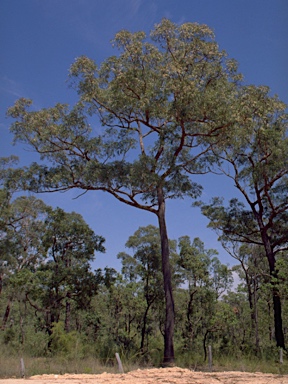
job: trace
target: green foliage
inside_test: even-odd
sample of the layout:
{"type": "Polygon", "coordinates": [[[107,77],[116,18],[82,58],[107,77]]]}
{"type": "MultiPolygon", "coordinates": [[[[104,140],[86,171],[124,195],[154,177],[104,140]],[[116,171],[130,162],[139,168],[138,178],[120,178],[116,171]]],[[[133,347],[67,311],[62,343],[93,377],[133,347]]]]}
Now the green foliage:
{"type": "MultiPolygon", "coordinates": [[[[104,252],[104,239],[96,234],[89,228],[80,215],[73,212],[69,214],[58,208],[53,210],[41,201],[31,196],[21,196],[13,200],[11,191],[2,189],[0,194],[1,202],[1,246],[0,277],[2,291],[0,308],[3,314],[2,328],[3,332],[2,339],[8,350],[14,353],[18,350],[31,352],[35,356],[41,356],[51,352],[56,353],[69,354],[76,350],[76,344],[81,348],[78,342],[78,333],[72,333],[65,339],[56,323],[63,318],[66,332],[70,332],[72,312],[82,309],[88,310],[92,296],[96,294],[99,285],[102,280],[102,275],[100,271],[92,272],[89,262],[95,259],[94,251],[104,252]]],[[[104,279],[107,284],[108,279],[108,270],[104,279]]]]}
{"type": "Polygon", "coordinates": [[[4,278],[12,273],[26,268],[32,271],[42,261],[44,250],[41,240],[44,232],[44,220],[47,215],[49,208],[40,200],[32,196],[20,196],[12,201],[12,194],[9,190],[1,189],[1,218],[0,224],[1,238],[0,249],[1,255],[0,268],[4,278]]]}
{"type": "MultiPolygon", "coordinates": [[[[43,247],[48,250],[46,263],[34,264],[32,270],[28,265],[7,275],[0,300],[0,308],[3,314],[10,307],[5,326],[1,332],[1,345],[5,346],[7,355],[16,355],[19,350],[34,357],[57,356],[65,361],[75,358],[82,359],[93,356],[108,364],[114,359],[116,350],[126,363],[160,364],[163,352],[163,336],[165,315],[163,309],[164,292],[160,289],[162,285],[160,239],[157,228],[152,226],[140,227],[128,240],[126,245],[133,253],[119,253],[123,268],[123,276],[112,269],[98,270],[93,274],[89,268],[89,260],[94,257],[92,250],[95,245],[102,249],[102,239],[96,237],[97,242],[78,214],[66,214],[59,209],[48,211],[45,221],[45,230],[43,238],[43,247]],[[67,324],[68,316],[70,329],[68,333],[67,324]]],[[[227,291],[231,283],[231,271],[217,259],[215,250],[206,250],[202,241],[196,237],[192,243],[188,236],[182,236],[177,243],[170,240],[176,312],[175,348],[178,354],[177,363],[190,367],[203,365],[208,344],[212,344],[214,353],[218,359],[233,355],[238,357],[257,354],[263,358],[271,359],[276,353],[273,347],[273,304],[269,298],[270,280],[267,274],[267,263],[263,263],[260,250],[243,246],[235,253],[242,267],[235,269],[244,283],[239,286],[237,293],[227,291]],[[255,351],[255,328],[251,321],[253,312],[249,304],[249,286],[251,286],[252,300],[258,315],[257,331],[260,347],[255,351]],[[257,302],[253,301],[255,288],[257,302]]],[[[277,283],[283,298],[287,298],[286,253],[282,252],[277,261],[279,272],[277,283]]],[[[288,319],[285,315],[283,319],[287,325],[288,319]]],[[[284,309],[288,305],[283,301],[284,309]]]]}
{"type": "Polygon", "coordinates": [[[67,333],[64,328],[64,322],[52,323],[52,333],[50,337],[51,342],[50,345],[50,352],[54,355],[59,355],[65,356],[69,358],[74,357],[81,358],[82,353],[81,352],[82,347],[80,339],[78,335],[75,331],[67,333]]]}

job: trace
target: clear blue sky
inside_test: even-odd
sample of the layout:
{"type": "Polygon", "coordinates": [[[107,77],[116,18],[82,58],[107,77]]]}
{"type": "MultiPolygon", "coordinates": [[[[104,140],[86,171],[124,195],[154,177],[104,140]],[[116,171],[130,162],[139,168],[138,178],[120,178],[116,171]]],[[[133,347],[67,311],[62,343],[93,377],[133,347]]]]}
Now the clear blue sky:
{"type": "MultiPolygon", "coordinates": [[[[122,29],[127,29],[131,31],[143,30],[148,33],[164,16],[177,23],[190,22],[204,23],[214,30],[218,44],[239,62],[239,67],[247,84],[269,85],[272,94],[278,94],[283,101],[288,102],[288,0],[105,0],[0,0],[0,43],[1,47],[0,70],[0,156],[19,155],[24,163],[29,163],[33,155],[19,145],[12,147],[12,137],[9,132],[10,121],[5,116],[6,110],[20,97],[32,98],[36,108],[49,107],[58,102],[74,103],[75,96],[72,90],[68,89],[66,81],[69,67],[77,56],[86,55],[99,63],[108,56],[116,53],[112,48],[110,42],[116,32],[122,29]]],[[[116,257],[117,253],[124,250],[124,245],[130,235],[141,226],[152,224],[157,225],[156,218],[152,215],[124,205],[102,192],[92,192],[74,201],[77,192],[71,192],[64,194],[38,195],[48,204],[61,207],[67,211],[75,211],[80,213],[95,232],[106,237],[106,255],[99,254],[93,266],[102,268],[107,265],[119,269],[120,265],[116,257]]],[[[218,248],[222,262],[232,264],[233,260],[219,247],[216,234],[206,228],[207,222],[196,208],[191,208],[192,201],[188,200],[167,202],[167,221],[169,236],[173,240],[183,235],[189,235],[192,239],[198,235],[205,243],[206,248],[218,248]]],[[[204,187],[203,199],[208,200],[213,196],[220,195],[228,198],[236,194],[236,190],[222,177],[204,177],[198,180],[204,187]]]]}

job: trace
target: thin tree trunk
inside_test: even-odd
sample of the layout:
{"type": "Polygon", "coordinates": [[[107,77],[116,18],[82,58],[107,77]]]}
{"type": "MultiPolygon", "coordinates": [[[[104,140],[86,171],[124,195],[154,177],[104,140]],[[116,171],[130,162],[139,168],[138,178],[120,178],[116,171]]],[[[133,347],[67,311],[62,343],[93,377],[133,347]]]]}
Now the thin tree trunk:
{"type": "Polygon", "coordinates": [[[259,227],[261,230],[261,235],[267,259],[268,259],[270,275],[271,277],[272,291],[273,301],[274,321],[275,337],[277,346],[286,350],[285,346],[285,342],[283,330],[281,301],[280,299],[279,290],[277,286],[277,277],[278,279],[277,272],[275,267],[276,261],[275,256],[267,231],[264,226],[260,219],[259,215],[255,215],[259,225],[259,227]]]}
{"type": "Polygon", "coordinates": [[[174,328],[175,314],[173,294],[172,287],[172,281],[170,264],[169,257],[169,245],[166,225],[165,214],[165,202],[162,188],[158,186],[157,190],[158,204],[159,207],[158,212],[158,218],[161,242],[162,265],[162,269],[164,285],[166,313],[165,315],[164,338],[164,353],[163,366],[173,365],[175,360],[174,353],[174,342],[173,344],[174,328]]]}
{"type": "Polygon", "coordinates": [[[24,321],[22,315],[20,315],[20,326],[21,336],[20,341],[21,345],[24,345],[25,336],[24,335],[24,329],[23,325],[24,321]]]}
{"type": "Polygon", "coordinates": [[[149,309],[151,304],[148,304],[145,310],[145,312],[143,318],[143,324],[141,332],[141,338],[140,349],[142,354],[144,354],[145,350],[144,352],[145,337],[146,333],[146,328],[148,313],[149,309]]]}
{"type": "Polygon", "coordinates": [[[3,279],[1,274],[0,279],[0,294],[1,296],[3,285],[3,279]]]}
{"type": "Polygon", "coordinates": [[[254,276],[253,282],[254,288],[253,295],[254,303],[253,305],[254,309],[253,314],[254,312],[255,332],[255,344],[257,356],[259,354],[260,350],[259,330],[258,317],[257,298],[257,288],[256,279],[254,276]]]}
{"type": "Polygon", "coordinates": [[[208,335],[210,331],[211,330],[207,330],[205,333],[203,340],[204,357],[204,362],[205,362],[207,358],[207,354],[206,341],[208,335]]]}
{"type": "Polygon", "coordinates": [[[194,295],[197,291],[197,289],[196,288],[193,292],[189,292],[189,300],[186,312],[187,324],[188,338],[189,336],[190,342],[191,344],[193,340],[193,335],[194,335],[191,318],[192,318],[192,306],[194,295]]]}
{"type": "Polygon", "coordinates": [[[282,310],[280,297],[278,288],[276,285],[277,283],[273,280],[277,280],[277,272],[275,266],[276,262],[274,253],[270,249],[270,243],[265,244],[266,254],[268,259],[271,278],[272,278],[272,291],[273,299],[274,321],[275,335],[276,343],[277,347],[284,348],[282,349],[286,350],[285,346],[285,342],[283,330],[282,317],[282,310]]]}
{"type": "Polygon", "coordinates": [[[244,270],[246,285],[248,296],[248,300],[250,309],[251,327],[251,331],[250,333],[254,331],[255,329],[255,309],[253,303],[253,298],[250,279],[248,272],[243,261],[240,261],[243,272],[244,270]]]}
{"type": "Polygon", "coordinates": [[[279,295],[279,290],[274,285],[273,290],[273,295],[274,315],[275,336],[277,348],[278,347],[282,348],[286,350],[283,330],[282,319],[282,314],[281,301],[279,295]]]}
{"type": "Polygon", "coordinates": [[[71,310],[71,306],[69,298],[68,297],[66,301],[65,316],[65,324],[64,328],[67,333],[71,332],[70,331],[70,324],[71,310]]]}
{"type": "Polygon", "coordinates": [[[5,312],[3,317],[2,328],[5,329],[7,324],[10,313],[12,300],[10,297],[8,300],[8,302],[6,306],[5,312]]]}

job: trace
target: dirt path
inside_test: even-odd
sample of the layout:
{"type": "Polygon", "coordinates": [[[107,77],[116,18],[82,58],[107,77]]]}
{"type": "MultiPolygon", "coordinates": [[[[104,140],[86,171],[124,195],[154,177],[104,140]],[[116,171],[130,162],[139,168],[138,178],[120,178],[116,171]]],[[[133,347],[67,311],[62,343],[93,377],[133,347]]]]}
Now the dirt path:
{"type": "Polygon", "coordinates": [[[195,372],[185,369],[174,367],[175,368],[139,370],[133,371],[126,374],[110,374],[104,373],[97,375],[50,375],[34,376],[27,379],[0,379],[0,384],[21,384],[31,382],[28,384],[105,384],[152,384],[239,384],[288,384],[288,375],[277,375],[258,373],[234,372],[219,372],[211,373],[195,372]]]}

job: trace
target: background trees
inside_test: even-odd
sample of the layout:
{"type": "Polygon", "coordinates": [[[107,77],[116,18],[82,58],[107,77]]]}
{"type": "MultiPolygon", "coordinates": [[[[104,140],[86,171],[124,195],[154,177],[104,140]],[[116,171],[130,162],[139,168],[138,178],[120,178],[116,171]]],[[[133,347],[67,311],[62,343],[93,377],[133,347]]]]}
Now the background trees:
{"type": "Polygon", "coordinates": [[[3,306],[2,321],[2,330],[9,335],[11,327],[15,321],[15,312],[11,316],[12,306],[18,306],[17,324],[20,328],[21,345],[25,340],[25,327],[29,317],[27,306],[31,306],[35,311],[35,318],[32,322],[36,328],[52,334],[52,327],[62,319],[65,324],[65,331],[70,332],[71,310],[72,304],[74,314],[79,309],[88,309],[92,298],[96,291],[102,277],[100,271],[92,273],[90,262],[95,258],[95,251],[104,252],[104,239],[100,236],[95,235],[78,213],[66,213],[58,207],[54,210],[42,201],[31,196],[21,196],[14,199],[9,191],[1,189],[1,241],[0,245],[1,253],[1,300],[3,306]]]}
{"type": "MultiPolygon", "coordinates": [[[[54,210],[33,197],[32,202],[43,208],[44,215],[30,217],[30,227],[41,229],[37,256],[32,264],[24,263],[20,269],[5,271],[3,275],[3,288],[0,297],[0,309],[3,319],[0,342],[6,351],[22,349],[33,356],[94,356],[107,362],[118,351],[127,358],[147,363],[160,364],[163,351],[162,339],[165,328],[164,290],[162,285],[161,254],[158,229],[152,226],[140,227],[128,240],[126,244],[131,253],[121,252],[117,255],[122,261],[122,273],[109,268],[92,272],[89,262],[94,256],[94,250],[103,251],[103,239],[92,232],[79,214],[67,213],[58,208],[54,210]],[[7,316],[7,301],[10,306],[7,316]]],[[[214,250],[206,250],[202,241],[196,237],[192,242],[188,236],[183,236],[177,242],[170,240],[170,261],[173,271],[172,284],[176,300],[175,335],[177,354],[180,360],[202,362],[206,357],[206,346],[212,343],[215,355],[222,356],[255,352],[269,356],[273,343],[273,302],[269,293],[271,284],[268,265],[256,248],[243,247],[236,255],[241,263],[237,270],[242,283],[236,292],[229,291],[232,281],[232,271],[218,260],[214,250]]],[[[285,309],[287,302],[287,255],[283,251],[277,262],[279,270],[277,285],[285,309]]],[[[1,250],[9,256],[10,248],[6,248],[6,234],[2,232],[1,250]]],[[[33,243],[36,233],[29,231],[24,243],[33,243]]],[[[18,232],[10,232],[9,239],[12,245],[18,238],[18,232]]],[[[24,215],[18,218],[17,225],[21,228],[28,218],[24,215]]],[[[7,220],[7,209],[1,216],[7,220]]],[[[286,311],[282,321],[287,324],[286,311]]],[[[11,201],[11,205],[18,203],[16,199],[11,201]]]]}

